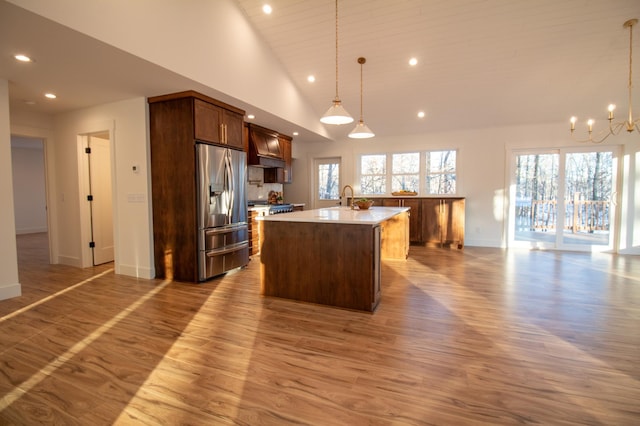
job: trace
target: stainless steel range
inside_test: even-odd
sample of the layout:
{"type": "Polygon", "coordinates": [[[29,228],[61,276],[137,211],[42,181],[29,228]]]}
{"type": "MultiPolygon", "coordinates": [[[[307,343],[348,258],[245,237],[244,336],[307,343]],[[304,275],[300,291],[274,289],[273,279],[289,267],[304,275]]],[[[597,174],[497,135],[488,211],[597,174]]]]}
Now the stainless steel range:
{"type": "Polygon", "coordinates": [[[248,204],[249,207],[258,207],[268,209],[266,213],[269,215],[285,213],[291,212],[294,210],[292,204],[268,204],[261,200],[256,201],[249,201],[248,204]]]}

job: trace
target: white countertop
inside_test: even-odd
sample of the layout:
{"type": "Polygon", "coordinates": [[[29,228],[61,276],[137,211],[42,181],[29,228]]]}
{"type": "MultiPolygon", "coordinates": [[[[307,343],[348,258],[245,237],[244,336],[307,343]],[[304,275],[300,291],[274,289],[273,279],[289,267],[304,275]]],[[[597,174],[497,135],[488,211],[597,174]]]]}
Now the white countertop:
{"type": "Polygon", "coordinates": [[[391,218],[396,215],[409,210],[409,207],[380,207],[374,206],[367,210],[351,210],[348,206],[300,211],[259,217],[258,220],[288,222],[301,222],[324,223],[375,225],[383,222],[391,218]]]}

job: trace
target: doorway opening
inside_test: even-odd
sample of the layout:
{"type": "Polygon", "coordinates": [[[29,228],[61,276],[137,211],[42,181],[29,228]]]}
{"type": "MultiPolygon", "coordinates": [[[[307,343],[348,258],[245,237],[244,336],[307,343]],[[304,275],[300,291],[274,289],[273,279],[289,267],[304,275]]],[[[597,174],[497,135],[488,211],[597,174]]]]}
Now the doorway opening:
{"type": "Polygon", "coordinates": [[[47,192],[45,143],[44,139],[40,138],[11,135],[11,151],[15,226],[19,264],[28,261],[50,264],[52,260],[49,237],[49,220],[47,204],[47,192]]]}

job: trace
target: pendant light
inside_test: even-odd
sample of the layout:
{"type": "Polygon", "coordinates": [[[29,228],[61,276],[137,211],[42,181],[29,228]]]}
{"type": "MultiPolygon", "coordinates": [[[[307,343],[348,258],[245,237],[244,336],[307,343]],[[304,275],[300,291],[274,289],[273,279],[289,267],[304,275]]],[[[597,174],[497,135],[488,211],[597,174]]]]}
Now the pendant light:
{"type": "Polygon", "coordinates": [[[322,117],[320,120],[322,123],[338,125],[350,123],[354,121],[350,114],[343,107],[339,98],[338,91],[338,0],[336,0],[335,3],[336,36],[336,50],[335,48],[336,56],[336,92],[333,104],[322,117]]]}
{"type": "Polygon", "coordinates": [[[363,65],[366,61],[366,58],[360,57],[357,61],[360,65],[361,70],[360,71],[360,117],[359,121],[354,129],[347,135],[351,138],[362,139],[374,137],[375,135],[365,124],[363,120],[363,76],[363,65]]]}

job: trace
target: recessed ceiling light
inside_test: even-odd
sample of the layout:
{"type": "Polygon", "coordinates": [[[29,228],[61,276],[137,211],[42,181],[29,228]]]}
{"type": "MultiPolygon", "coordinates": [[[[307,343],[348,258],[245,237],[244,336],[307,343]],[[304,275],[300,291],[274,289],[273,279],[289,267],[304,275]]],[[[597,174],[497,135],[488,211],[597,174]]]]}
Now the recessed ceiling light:
{"type": "Polygon", "coordinates": [[[49,99],[55,99],[58,97],[55,94],[51,93],[46,93],[44,96],[49,99]]]}
{"type": "Polygon", "coordinates": [[[409,60],[409,65],[413,66],[417,65],[418,61],[417,58],[414,57],[409,60]]]}
{"type": "Polygon", "coordinates": [[[272,13],[272,7],[270,5],[266,4],[264,5],[263,5],[262,9],[265,14],[269,14],[268,15],[272,13]]]}
{"type": "Polygon", "coordinates": [[[29,56],[22,54],[17,54],[13,57],[17,60],[21,62],[32,62],[32,60],[29,56]]]}
{"type": "Polygon", "coordinates": [[[417,114],[418,118],[424,118],[425,116],[425,112],[423,111],[419,111],[417,114]]]}
{"type": "Polygon", "coordinates": [[[297,132],[293,132],[293,136],[297,136],[300,134],[297,132]]]}
{"type": "Polygon", "coordinates": [[[312,83],[315,82],[315,76],[311,75],[310,74],[307,78],[308,82],[312,83]]]}
{"type": "Polygon", "coordinates": [[[247,117],[249,119],[254,119],[255,117],[256,116],[252,114],[248,114],[247,117]]]}

